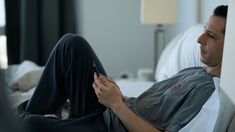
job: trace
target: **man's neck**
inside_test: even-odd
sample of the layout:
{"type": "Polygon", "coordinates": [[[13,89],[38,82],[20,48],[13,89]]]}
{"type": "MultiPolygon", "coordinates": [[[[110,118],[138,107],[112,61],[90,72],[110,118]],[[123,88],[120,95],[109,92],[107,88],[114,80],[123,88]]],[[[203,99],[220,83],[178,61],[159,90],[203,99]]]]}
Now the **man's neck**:
{"type": "Polygon", "coordinates": [[[209,74],[220,78],[221,70],[221,64],[218,65],[214,67],[212,67],[206,66],[205,69],[206,73],[208,73],[209,74]]]}

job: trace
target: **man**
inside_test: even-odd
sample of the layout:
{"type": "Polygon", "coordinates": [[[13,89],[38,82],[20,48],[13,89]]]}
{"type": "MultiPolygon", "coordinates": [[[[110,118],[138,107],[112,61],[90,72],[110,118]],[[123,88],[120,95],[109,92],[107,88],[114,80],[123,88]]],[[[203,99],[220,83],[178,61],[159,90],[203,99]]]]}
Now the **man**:
{"type": "Polygon", "coordinates": [[[33,96],[27,105],[26,112],[23,117],[25,123],[30,127],[32,131],[48,131],[65,132],[86,131],[84,132],[96,131],[125,132],[123,131],[144,132],[178,131],[194,118],[200,110],[203,105],[214,91],[213,77],[220,77],[226,21],[227,11],[227,6],[218,6],[214,11],[213,15],[209,19],[204,31],[197,41],[201,44],[201,61],[208,66],[204,67],[194,67],[185,69],[168,79],[155,84],[152,87],[137,98],[128,98],[122,95],[120,90],[114,81],[108,78],[100,62],[86,40],[78,36],[70,34],[64,36],[58,43],[54,49],[48,61],[43,74],[40,80],[36,90],[33,96]],[[71,105],[71,114],[69,119],[63,120],[57,118],[43,116],[46,114],[54,113],[68,98],[71,105]],[[94,68],[94,62],[99,72],[94,68]]]}

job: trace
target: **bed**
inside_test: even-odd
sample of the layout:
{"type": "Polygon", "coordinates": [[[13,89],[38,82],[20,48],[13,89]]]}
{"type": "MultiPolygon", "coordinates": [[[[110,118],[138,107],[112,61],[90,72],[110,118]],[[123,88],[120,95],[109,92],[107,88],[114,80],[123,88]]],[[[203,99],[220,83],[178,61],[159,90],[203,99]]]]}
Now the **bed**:
{"type": "MultiPolygon", "coordinates": [[[[197,38],[203,30],[203,26],[199,24],[192,27],[186,31],[176,36],[167,46],[163,52],[158,62],[154,76],[156,81],[161,81],[173,75],[179,71],[185,68],[195,66],[204,66],[200,61],[199,46],[197,43],[197,38]]],[[[209,99],[195,118],[183,128],[179,131],[184,132],[198,132],[199,130],[205,132],[215,132],[219,131],[221,132],[227,130],[228,128],[232,129],[233,126],[228,124],[233,124],[235,123],[230,123],[232,119],[232,115],[234,114],[234,110],[226,111],[228,113],[226,117],[223,116],[224,109],[222,109],[221,100],[225,101],[224,100],[221,93],[219,85],[219,78],[214,78],[214,83],[216,87],[215,91],[209,99]]],[[[36,85],[43,71],[43,67],[38,66],[34,63],[30,61],[26,60],[18,65],[11,65],[5,70],[8,84],[8,93],[10,97],[12,104],[12,108],[15,109],[21,103],[29,99],[32,95],[34,91],[36,85]]],[[[138,81],[116,80],[123,94],[130,97],[135,97],[139,95],[144,91],[150,87],[154,82],[150,81],[138,81]]],[[[229,107],[229,102],[226,106],[229,107]]]]}

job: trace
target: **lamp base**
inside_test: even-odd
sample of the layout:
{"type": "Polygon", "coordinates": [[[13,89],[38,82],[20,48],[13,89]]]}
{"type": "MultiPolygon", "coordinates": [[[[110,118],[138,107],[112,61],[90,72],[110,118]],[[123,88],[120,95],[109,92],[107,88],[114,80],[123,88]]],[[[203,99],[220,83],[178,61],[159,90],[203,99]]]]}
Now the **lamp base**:
{"type": "Polygon", "coordinates": [[[163,27],[163,25],[159,24],[157,26],[157,30],[156,28],[155,33],[154,48],[154,73],[156,70],[156,68],[158,60],[159,59],[161,54],[165,47],[165,31],[163,27]]]}

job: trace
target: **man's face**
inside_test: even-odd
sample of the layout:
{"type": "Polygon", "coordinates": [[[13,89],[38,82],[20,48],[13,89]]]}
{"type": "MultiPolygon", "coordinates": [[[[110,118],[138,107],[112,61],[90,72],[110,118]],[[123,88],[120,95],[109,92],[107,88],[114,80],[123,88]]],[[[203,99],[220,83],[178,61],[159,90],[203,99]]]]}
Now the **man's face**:
{"type": "Polygon", "coordinates": [[[200,42],[201,48],[201,56],[200,60],[205,64],[208,66],[213,67],[221,65],[222,61],[223,48],[224,42],[224,34],[226,22],[226,19],[222,17],[216,16],[211,16],[208,21],[208,22],[205,27],[205,29],[203,33],[198,39],[199,44],[200,42]]]}

